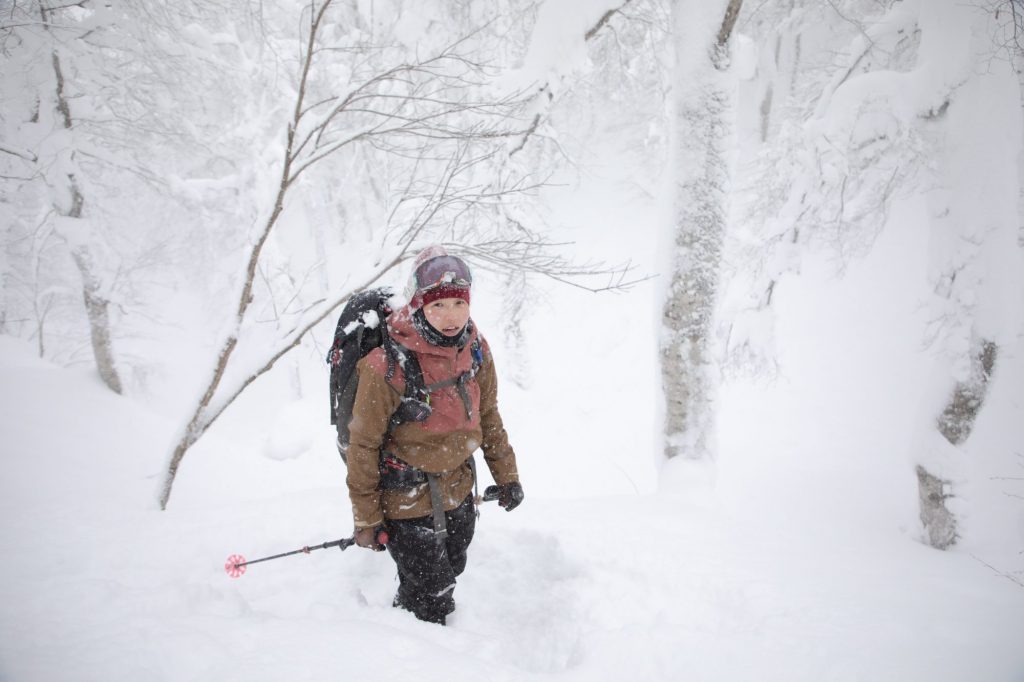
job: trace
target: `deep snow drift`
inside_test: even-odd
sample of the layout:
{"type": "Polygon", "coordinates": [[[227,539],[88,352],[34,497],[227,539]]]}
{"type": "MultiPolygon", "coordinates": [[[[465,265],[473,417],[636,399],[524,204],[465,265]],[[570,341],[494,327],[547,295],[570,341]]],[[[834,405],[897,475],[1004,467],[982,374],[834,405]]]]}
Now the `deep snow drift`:
{"type": "MultiPolygon", "coordinates": [[[[169,511],[156,511],[155,491],[172,425],[109,393],[89,373],[59,369],[33,358],[27,345],[0,337],[0,421],[5,438],[0,525],[0,680],[102,680],[459,679],[485,675],[488,679],[673,680],[1016,680],[1024,673],[1024,590],[970,554],[977,550],[996,564],[1013,556],[986,545],[985,533],[973,533],[966,549],[943,553],[922,546],[914,518],[912,471],[880,455],[899,443],[899,390],[869,399],[862,375],[828,359],[828,342],[815,354],[792,345],[807,372],[764,385],[733,381],[722,396],[721,459],[711,483],[677,465],[663,472],[663,491],[626,490],[627,472],[611,481],[607,463],[623,444],[586,440],[605,431],[611,415],[625,423],[651,424],[650,404],[642,400],[563,402],[551,420],[532,395],[557,396],[555,387],[524,392],[506,384],[502,397],[522,458],[528,501],[512,515],[485,505],[469,564],[456,592],[459,607],[448,628],[427,625],[389,607],[396,581],[389,558],[361,550],[326,550],[256,565],[236,581],[225,574],[222,561],[233,551],[255,558],[345,536],[351,528],[342,470],[317,394],[277,412],[254,396],[194,452],[169,511]],[[538,443],[564,444],[563,423],[581,434],[586,449],[538,448],[538,443]]],[[[847,284],[804,300],[791,325],[811,324],[829,339],[863,320],[819,318],[858,281],[852,272],[847,284]]],[[[1020,405],[1020,363],[1009,363],[993,390],[993,405],[1020,405]]],[[[859,337],[865,354],[893,350],[880,331],[859,337]]],[[[582,394],[609,395],[604,377],[580,373],[582,394]]],[[[1011,410],[979,425],[978,439],[1006,430],[1011,410]]],[[[607,300],[608,311],[629,315],[629,296],[607,300]]],[[[566,321],[567,329],[586,330],[585,315],[566,321]]],[[[263,389],[281,389],[288,381],[280,375],[263,389]]]]}

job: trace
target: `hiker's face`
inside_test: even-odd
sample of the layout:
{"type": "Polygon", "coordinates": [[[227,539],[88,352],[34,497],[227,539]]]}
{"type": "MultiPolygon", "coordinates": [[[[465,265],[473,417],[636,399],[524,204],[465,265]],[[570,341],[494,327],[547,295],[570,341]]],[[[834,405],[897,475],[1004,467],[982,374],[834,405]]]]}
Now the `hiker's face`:
{"type": "Polygon", "coordinates": [[[455,297],[439,299],[431,302],[424,306],[424,314],[428,322],[436,329],[446,336],[454,336],[459,334],[469,320],[470,314],[470,306],[465,300],[455,297]]]}

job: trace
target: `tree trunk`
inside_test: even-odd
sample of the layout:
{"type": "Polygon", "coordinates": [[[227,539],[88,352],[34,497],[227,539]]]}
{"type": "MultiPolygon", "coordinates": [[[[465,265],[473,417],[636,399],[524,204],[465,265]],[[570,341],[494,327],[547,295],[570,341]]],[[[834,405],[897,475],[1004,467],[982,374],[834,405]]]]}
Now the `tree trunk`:
{"type": "Polygon", "coordinates": [[[167,507],[179,467],[186,453],[212,424],[222,410],[211,410],[210,406],[225,374],[240,337],[246,314],[253,299],[254,280],[264,246],[275,227],[284,207],[285,198],[293,182],[292,167],[295,160],[295,137],[302,113],[306,87],[315,52],[315,45],[323,18],[332,1],[326,0],[313,14],[305,51],[302,60],[302,68],[292,118],[288,126],[280,178],[274,204],[257,238],[250,248],[246,270],[232,327],[219,353],[205,390],[183,432],[173,448],[161,490],[159,503],[162,510],[167,507]]]}
{"type": "Polygon", "coordinates": [[[953,497],[950,482],[939,478],[931,473],[919,464],[916,468],[919,487],[920,518],[924,526],[929,544],[938,549],[945,549],[954,544],[958,538],[956,519],[946,506],[946,499],[953,497]]]}
{"type": "Polygon", "coordinates": [[[728,42],[743,0],[730,0],[709,54],[699,54],[696,61],[686,55],[695,37],[691,29],[693,13],[685,0],[677,0],[674,6],[676,57],[674,90],[675,106],[675,190],[673,256],[669,286],[663,310],[662,376],[666,405],[665,425],[666,457],[682,456],[695,459],[710,457],[711,449],[713,387],[715,383],[712,349],[712,327],[726,217],[725,190],[728,174],[723,148],[728,133],[731,99],[721,73],[726,69],[728,42]]]}
{"type": "MultiPolygon", "coordinates": [[[[105,385],[117,394],[122,393],[122,384],[115,365],[108,311],[109,302],[102,294],[102,287],[94,272],[88,247],[83,244],[71,245],[73,259],[82,276],[83,297],[90,329],[91,344],[96,365],[101,378],[105,385]]],[[[64,129],[72,131],[73,121],[64,89],[65,82],[58,53],[54,50],[50,58],[55,78],[55,92],[56,104],[64,129]]],[[[85,200],[74,173],[68,173],[66,177],[69,206],[56,206],[56,210],[64,217],[78,220],[82,218],[85,200]]],[[[48,22],[46,9],[41,9],[44,25],[48,22]]]]}
{"type": "Polygon", "coordinates": [[[993,371],[999,347],[994,342],[986,340],[981,343],[980,347],[972,357],[972,371],[969,379],[957,384],[944,410],[937,420],[937,427],[947,441],[953,445],[959,445],[967,439],[973,429],[975,421],[987,394],[988,383],[993,371]]]}
{"type": "MultiPolygon", "coordinates": [[[[998,352],[998,344],[984,339],[973,354],[971,375],[967,380],[957,383],[944,409],[936,420],[936,428],[951,445],[960,446],[970,435],[988,392],[988,384],[993,372],[998,352]]],[[[958,536],[956,518],[947,506],[947,500],[955,496],[950,482],[941,478],[919,465],[917,471],[919,490],[920,518],[925,530],[927,542],[936,549],[946,549],[956,543],[958,536]]]]}
{"type": "Polygon", "coordinates": [[[80,246],[74,250],[72,255],[83,281],[83,298],[88,317],[93,355],[102,381],[115,393],[122,394],[122,384],[115,365],[108,312],[109,301],[101,295],[100,282],[93,276],[88,250],[80,246]]]}

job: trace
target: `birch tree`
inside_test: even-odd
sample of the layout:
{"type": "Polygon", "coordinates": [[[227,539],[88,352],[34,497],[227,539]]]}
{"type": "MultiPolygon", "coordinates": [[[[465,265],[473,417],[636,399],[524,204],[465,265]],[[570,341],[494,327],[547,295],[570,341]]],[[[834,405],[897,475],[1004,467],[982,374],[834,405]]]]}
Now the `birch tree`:
{"type": "MultiPolygon", "coordinates": [[[[167,290],[179,287],[171,271],[193,269],[180,280],[193,282],[204,269],[194,254],[184,258],[182,246],[211,231],[199,227],[215,211],[198,207],[189,194],[171,186],[175,179],[189,174],[182,166],[219,163],[209,144],[198,139],[202,132],[193,104],[199,98],[197,84],[218,83],[213,89],[230,92],[215,53],[201,56],[183,30],[203,17],[187,2],[146,8],[122,2],[51,3],[35,0],[7,5],[0,19],[0,44],[5,62],[1,79],[3,94],[0,189],[5,203],[4,246],[10,262],[3,285],[6,332],[36,338],[41,354],[63,364],[81,363],[79,347],[87,348],[104,381],[117,391],[132,383],[134,369],[152,360],[137,350],[115,354],[119,339],[140,334],[139,321],[158,319],[167,290]]],[[[220,6],[218,17],[227,19],[226,5],[220,6]]]]}
{"type": "Polygon", "coordinates": [[[670,279],[662,313],[661,367],[665,402],[665,453],[667,457],[708,458],[713,453],[712,426],[715,375],[712,325],[719,280],[720,255],[726,227],[726,197],[729,170],[724,147],[730,133],[731,97],[728,76],[728,44],[743,1],[716,2],[713,10],[686,0],[676,0],[673,5],[675,61],[672,86],[673,116],[673,171],[675,182],[670,279]]]}
{"type": "MultiPolygon", "coordinates": [[[[83,185],[87,171],[79,163],[78,139],[70,92],[74,90],[65,67],[67,59],[62,52],[73,55],[76,41],[84,29],[67,16],[66,7],[51,9],[46,2],[30,2],[23,5],[12,5],[2,29],[5,34],[5,49],[21,51],[42,61],[49,68],[33,68],[23,62],[15,67],[25,69],[35,97],[34,123],[38,126],[52,125],[50,132],[58,141],[55,145],[52,139],[41,149],[28,149],[18,152],[19,144],[11,139],[4,145],[13,174],[6,177],[8,183],[17,183],[19,171],[26,178],[36,176],[49,187],[50,204],[43,222],[51,224],[57,238],[65,244],[80,276],[80,290],[88,324],[92,353],[100,377],[106,386],[116,393],[122,393],[122,385],[114,355],[110,318],[109,284],[97,264],[90,234],[94,232],[87,218],[87,197],[83,185]],[[62,38],[55,35],[58,31],[66,33],[62,38]]],[[[43,315],[37,315],[40,352],[44,349],[43,315]]],[[[9,134],[16,126],[7,127],[9,134]]]]}

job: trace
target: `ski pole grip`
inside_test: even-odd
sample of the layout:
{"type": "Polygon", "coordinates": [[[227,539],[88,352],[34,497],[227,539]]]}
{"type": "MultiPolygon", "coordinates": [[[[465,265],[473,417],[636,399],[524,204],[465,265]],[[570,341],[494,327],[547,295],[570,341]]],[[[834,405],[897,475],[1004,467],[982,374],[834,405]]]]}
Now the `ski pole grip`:
{"type": "Polygon", "coordinates": [[[482,498],[483,502],[497,501],[500,497],[501,487],[497,485],[491,485],[485,488],[482,498]]]}
{"type": "MultiPolygon", "coordinates": [[[[383,551],[389,540],[388,533],[383,529],[378,531],[375,537],[376,545],[375,547],[369,547],[375,551],[383,551]]],[[[356,544],[355,534],[351,537],[338,541],[340,549],[343,551],[348,548],[356,544]]]]}

